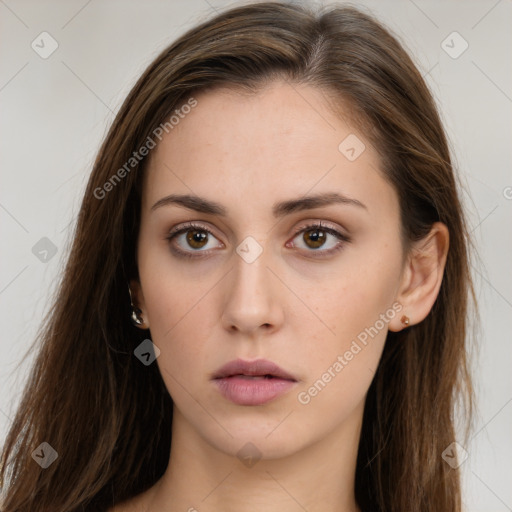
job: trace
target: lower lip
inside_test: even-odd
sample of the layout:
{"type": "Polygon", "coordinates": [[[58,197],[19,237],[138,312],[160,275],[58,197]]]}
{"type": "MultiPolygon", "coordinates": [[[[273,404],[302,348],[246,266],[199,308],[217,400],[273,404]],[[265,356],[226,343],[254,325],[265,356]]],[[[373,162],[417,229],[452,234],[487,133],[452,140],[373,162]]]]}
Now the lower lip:
{"type": "Polygon", "coordinates": [[[294,386],[297,382],[278,378],[259,378],[251,379],[238,376],[233,376],[214,380],[221,394],[226,398],[236,404],[241,405],[262,405],[284,394],[294,386]]]}

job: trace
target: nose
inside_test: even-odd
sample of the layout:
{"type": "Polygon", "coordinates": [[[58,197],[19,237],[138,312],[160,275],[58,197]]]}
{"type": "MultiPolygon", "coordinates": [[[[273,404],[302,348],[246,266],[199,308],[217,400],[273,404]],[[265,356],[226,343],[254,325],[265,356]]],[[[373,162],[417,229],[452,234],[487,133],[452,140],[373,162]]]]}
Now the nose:
{"type": "Polygon", "coordinates": [[[254,336],[259,333],[269,333],[278,330],[281,326],[284,318],[282,290],[282,284],[268,267],[270,262],[264,249],[256,261],[248,262],[236,252],[234,256],[234,267],[226,277],[225,286],[223,293],[226,298],[221,318],[223,327],[230,332],[238,332],[254,336]]]}

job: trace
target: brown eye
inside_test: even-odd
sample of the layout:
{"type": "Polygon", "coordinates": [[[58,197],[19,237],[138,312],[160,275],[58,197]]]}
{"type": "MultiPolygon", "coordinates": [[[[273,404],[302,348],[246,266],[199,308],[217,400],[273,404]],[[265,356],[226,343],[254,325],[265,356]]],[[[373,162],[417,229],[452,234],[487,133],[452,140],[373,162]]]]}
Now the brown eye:
{"type": "Polygon", "coordinates": [[[301,250],[304,255],[318,257],[326,257],[342,249],[345,245],[351,241],[350,237],[340,232],[333,227],[326,226],[320,222],[303,226],[296,233],[291,246],[301,250]]]}
{"type": "Polygon", "coordinates": [[[303,240],[307,246],[314,249],[320,247],[325,243],[326,239],[326,235],[325,231],[316,228],[311,230],[305,231],[303,235],[303,240]]]}
{"type": "Polygon", "coordinates": [[[186,236],[187,242],[192,248],[197,249],[203,248],[208,241],[208,235],[206,232],[199,230],[190,230],[186,232],[186,236]]]}
{"type": "Polygon", "coordinates": [[[172,251],[176,256],[191,257],[196,257],[196,258],[208,256],[213,251],[224,247],[223,245],[210,230],[210,229],[201,225],[192,223],[188,223],[172,229],[170,233],[166,238],[172,251]]]}

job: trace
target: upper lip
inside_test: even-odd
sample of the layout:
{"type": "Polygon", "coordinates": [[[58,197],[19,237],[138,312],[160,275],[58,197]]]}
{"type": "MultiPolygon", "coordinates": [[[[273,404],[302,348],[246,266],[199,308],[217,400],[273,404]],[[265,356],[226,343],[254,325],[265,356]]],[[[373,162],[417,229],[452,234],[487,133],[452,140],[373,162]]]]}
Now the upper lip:
{"type": "Polygon", "coordinates": [[[252,361],[246,361],[241,359],[237,359],[229,362],[217,370],[212,379],[218,379],[236,375],[259,376],[263,376],[267,375],[288,380],[296,381],[296,379],[291,375],[274,363],[264,359],[260,359],[252,361]]]}

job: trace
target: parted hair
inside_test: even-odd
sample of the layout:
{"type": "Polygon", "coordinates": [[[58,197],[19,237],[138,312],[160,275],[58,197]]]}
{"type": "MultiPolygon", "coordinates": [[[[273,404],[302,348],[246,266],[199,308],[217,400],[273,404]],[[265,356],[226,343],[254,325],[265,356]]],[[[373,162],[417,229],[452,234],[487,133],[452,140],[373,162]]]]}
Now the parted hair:
{"type": "Polygon", "coordinates": [[[141,159],[103,199],[96,193],[174,110],[187,101],[196,92],[227,86],[255,93],[273,79],[312,86],[324,92],[335,112],[345,116],[349,105],[351,123],[358,126],[381,156],[380,171],[398,193],[404,251],[427,234],[434,221],[443,222],[449,229],[450,245],[442,284],[435,304],[425,320],[399,333],[389,332],[379,365],[367,394],[356,468],[355,497],[361,509],[385,512],[460,512],[462,507],[460,470],[444,461],[442,454],[456,439],[456,417],[463,417],[465,441],[469,435],[474,400],[468,353],[468,310],[475,298],[470,273],[470,240],[460,196],[461,185],[452,165],[449,145],[433,96],[401,42],[371,14],[353,6],[331,5],[319,9],[296,3],[276,2],[247,4],[226,10],[190,29],[160,53],[139,78],[119,110],[99,150],[82,201],[66,264],[48,315],[31,349],[38,352],[4,444],[0,462],[1,512],[97,512],[136,495],[151,487],[166,471],[171,443],[172,401],[156,364],[145,367],[134,356],[134,350],[147,335],[131,325],[127,283],[138,274],[135,256],[140,219],[141,185],[147,159],[141,159]],[[56,461],[43,470],[30,455],[44,441],[59,453],[56,461]]]}

